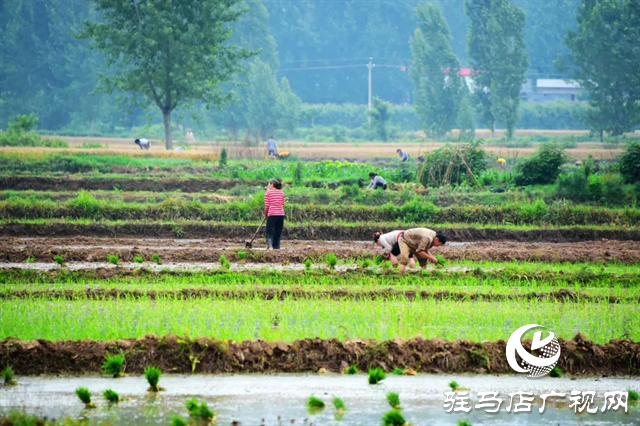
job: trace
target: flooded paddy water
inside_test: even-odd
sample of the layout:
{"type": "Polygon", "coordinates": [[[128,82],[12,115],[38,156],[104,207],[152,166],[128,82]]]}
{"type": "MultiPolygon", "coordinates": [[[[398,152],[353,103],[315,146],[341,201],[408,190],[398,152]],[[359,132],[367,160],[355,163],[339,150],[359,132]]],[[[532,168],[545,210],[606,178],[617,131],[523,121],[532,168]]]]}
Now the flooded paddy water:
{"type": "Polygon", "coordinates": [[[636,378],[555,378],[529,379],[523,376],[447,375],[390,376],[378,385],[369,385],[365,375],[322,375],[276,374],[269,375],[163,375],[159,383],[167,390],[151,396],[146,390],[147,384],[142,376],[113,379],[93,376],[71,377],[18,377],[19,386],[0,389],[0,415],[18,409],[47,418],[73,417],[90,419],[91,425],[105,420],[111,425],[146,425],[169,424],[172,414],[187,417],[185,401],[193,396],[218,413],[217,424],[266,425],[379,425],[383,414],[390,409],[384,397],[389,392],[399,392],[403,416],[411,423],[417,425],[454,425],[462,418],[475,425],[640,425],[640,410],[630,402],[627,414],[624,410],[577,414],[570,407],[569,396],[573,390],[597,392],[593,406],[602,407],[604,392],[639,389],[640,383],[636,378]],[[444,395],[451,380],[456,380],[460,385],[470,389],[471,397],[469,405],[473,407],[478,401],[477,392],[496,391],[504,401],[498,413],[492,414],[480,409],[473,409],[467,413],[447,413],[443,407],[444,395]],[[508,413],[509,393],[530,391],[535,397],[530,413],[508,413]],[[98,408],[86,410],[73,391],[79,387],[88,387],[98,408]],[[321,399],[328,405],[323,411],[312,415],[304,405],[311,394],[321,399]],[[111,407],[102,397],[102,391],[111,388],[127,400],[111,407]],[[543,414],[539,413],[541,402],[539,395],[553,391],[567,393],[567,397],[548,401],[543,414]],[[343,419],[337,419],[331,402],[334,396],[341,398],[348,407],[343,419]]]}

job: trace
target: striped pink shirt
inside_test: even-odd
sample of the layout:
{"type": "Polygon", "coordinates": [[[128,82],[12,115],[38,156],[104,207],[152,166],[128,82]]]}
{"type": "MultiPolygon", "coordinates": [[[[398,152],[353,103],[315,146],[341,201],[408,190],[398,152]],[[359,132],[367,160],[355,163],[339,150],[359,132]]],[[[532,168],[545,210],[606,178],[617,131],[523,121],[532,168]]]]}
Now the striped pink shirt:
{"type": "Polygon", "coordinates": [[[285,196],[283,190],[274,189],[272,190],[268,190],[265,195],[265,214],[267,217],[272,216],[284,216],[285,214],[284,210],[285,196]]]}

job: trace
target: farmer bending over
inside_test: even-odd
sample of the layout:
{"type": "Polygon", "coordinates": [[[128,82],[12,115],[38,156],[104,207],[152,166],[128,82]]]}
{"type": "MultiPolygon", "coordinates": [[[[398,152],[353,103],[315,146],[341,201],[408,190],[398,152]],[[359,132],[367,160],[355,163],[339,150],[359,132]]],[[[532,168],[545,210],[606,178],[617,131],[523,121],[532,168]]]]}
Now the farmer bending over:
{"type": "Polygon", "coordinates": [[[437,265],[438,261],[429,251],[432,247],[443,246],[447,240],[445,236],[430,229],[424,228],[412,228],[399,235],[398,241],[400,252],[399,262],[401,271],[404,271],[406,266],[409,262],[411,253],[416,256],[422,268],[426,268],[427,260],[437,265]]]}
{"type": "Polygon", "coordinates": [[[280,249],[280,242],[285,216],[284,208],[285,196],[282,190],[282,181],[278,179],[273,179],[269,182],[265,197],[265,207],[264,214],[267,219],[266,223],[266,235],[267,249],[280,249]]]}
{"type": "Polygon", "coordinates": [[[401,162],[405,162],[409,161],[410,157],[409,154],[405,151],[401,149],[397,149],[396,153],[397,152],[401,162]]]}
{"type": "MultiPolygon", "coordinates": [[[[383,234],[380,231],[373,234],[374,243],[383,248],[385,258],[389,258],[391,261],[394,268],[398,263],[398,257],[400,254],[400,250],[398,242],[398,237],[404,233],[404,231],[398,230],[383,234]]],[[[415,267],[415,263],[414,254],[409,254],[409,264],[411,268],[415,267]]]]}
{"type": "Polygon", "coordinates": [[[140,148],[144,150],[149,150],[151,146],[151,143],[146,139],[135,139],[134,143],[138,145],[139,145],[140,148]]]}
{"type": "Polygon", "coordinates": [[[384,190],[388,189],[387,188],[387,184],[384,178],[373,172],[369,172],[369,176],[372,181],[368,188],[371,189],[376,189],[381,188],[384,190]]]}

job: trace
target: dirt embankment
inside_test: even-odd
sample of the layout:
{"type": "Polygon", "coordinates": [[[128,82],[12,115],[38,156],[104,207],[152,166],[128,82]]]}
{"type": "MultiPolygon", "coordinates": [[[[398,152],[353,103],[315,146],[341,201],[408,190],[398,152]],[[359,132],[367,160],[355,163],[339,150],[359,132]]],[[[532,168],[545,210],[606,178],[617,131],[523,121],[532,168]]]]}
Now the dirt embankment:
{"type": "MultiPolygon", "coordinates": [[[[22,341],[11,338],[0,341],[0,365],[11,365],[18,375],[100,373],[105,354],[123,351],[126,361],[126,373],[141,374],[147,365],[156,365],[166,372],[179,373],[274,372],[317,372],[321,367],[331,372],[338,372],[355,363],[361,372],[377,365],[388,371],[395,367],[412,368],[419,372],[440,373],[475,373],[508,374],[513,373],[504,356],[506,345],[504,341],[478,343],[464,340],[448,341],[437,339],[426,340],[419,337],[407,341],[395,340],[383,342],[368,340],[305,339],[289,343],[259,341],[227,342],[203,338],[190,339],[173,336],[161,337],[151,335],[138,339],[125,339],[108,342],[87,340],[54,342],[43,340],[22,341]]],[[[558,364],[564,372],[573,375],[640,375],[640,344],[627,340],[614,340],[604,345],[592,343],[579,334],[571,340],[560,340],[562,354],[558,364]]],[[[524,346],[530,348],[530,340],[524,346]]]]}
{"type": "MultiPolygon", "coordinates": [[[[0,261],[11,262],[23,262],[29,257],[33,257],[36,261],[51,262],[54,255],[61,255],[67,261],[80,261],[85,262],[106,261],[108,254],[117,254],[122,261],[128,262],[138,255],[149,261],[151,254],[156,253],[166,262],[215,262],[223,254],[233,262],[239,261],[238,251],[245,251],[247,261],[270,263],[299,263],[308,258],[321,260],[327,253],[332,252],[342,259],[377,255],[383,253],[370,241],[330,241],[288,240],[283,242],[283,249],[279,251],[245,250],[243,240],[233,239],[213,239],[195,240],[108,238],[78,237],[58,238],[41,237],[37,238],[6,238],[0,250],[0,261]]],[[[435,251],[451,260],[532,261],[555,262],[591,262],[599,260],[612,260],[628,263],[640,262],[640,244],[635,241],[587,241],[568,243],[499,241],[484,241],[439,247],[435,251]]],[[[254,248],[262,248],[262,241],[258,240],[254,243],[254,248]]]]}
{"type": "MultiPolygon", "coordinates": [[[[0,237],[31,237],[35,236],[50,237],[82,236],[103,237],[188,238],[227,238],[244,240],[254,233],[257,226],[199,222],[180,223],[176,224],[132,223],[112,224],[94,223],[47,222],[49,223],[8,223],[0,225],[0,237]]],[[[450,241],[488,241],[507,240],[521,242],[568,242],[591,241],[606,239],[613,240],[640,241],[640,230],[631,230],[615,229],[607,230],[570,228],[566,229],[546,229],[518,230],[502,228],[437,228],[438,231],[445,233],[450,241]]],[[[358,226],[287,224],[283,232],[283,238],[287,240],[328,240],[333,241],[367,239],[381,227],[375,224],[358,226]]],[[[406,228],[424,226],[424,224],[406,224],[406,228]]]]}
{"type": "Polygon", "coordinates": [[[253,299],[258,298],[267,300],[304,299],[361,300],[381,300],[403,298],[408,300],[429,299],[452,301],[468,301],[549,300],[563,303],[576,302],[599,303],[640,303],[640,297],[626,297],[590,295],[566,289],[548,292],[533,292],[521,294],[489,294],[462,292],[442,291],[435,292],[431,291],[401,290],[387,288],[372,290],[363,290],[340,288],[329,290],[315,290],[258,288],[250,290],[222,290],[206,288],[188,288],[176,290],[155,290],[111,289],[88,288],[83,290],[12,290],[0,293],[0,300],[4,299],[39,298],[72,300],[137,299],[148,299],[155,300],[160,298],[183,299],[205,298],[209,297],[235,299],[253,299]]]}
{"type": "Polygon", "coordinates": [[[71,177],[58,178],[27,176],[19,176],[15,177],[0,177],[0,190],[26,190],[59,191],[100,190],[109,190],[118,189],[124,191],[150,191],[154,192],[175,191],[190,192],[213,191],[231,188],[241,183],[259,185],[259,182],[245,182],[233,180],[207,179],[133,179],[127,178],[119,179],[115,178],[99,179],[69,178],[71,177]]]}

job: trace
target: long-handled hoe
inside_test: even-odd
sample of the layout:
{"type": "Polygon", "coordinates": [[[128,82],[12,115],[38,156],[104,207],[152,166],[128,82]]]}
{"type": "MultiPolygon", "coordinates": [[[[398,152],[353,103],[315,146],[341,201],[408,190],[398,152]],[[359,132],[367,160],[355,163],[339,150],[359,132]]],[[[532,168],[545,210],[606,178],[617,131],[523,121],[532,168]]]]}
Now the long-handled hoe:
{"type": "Polygon", "coordinates": [[[252,240],[247,240],[245,243],[245,248],[252,248],[252,244],[258,233],[264,223],[266,219],[266,217],[264,217],[261,223],[251,239],[252,240]]]}

